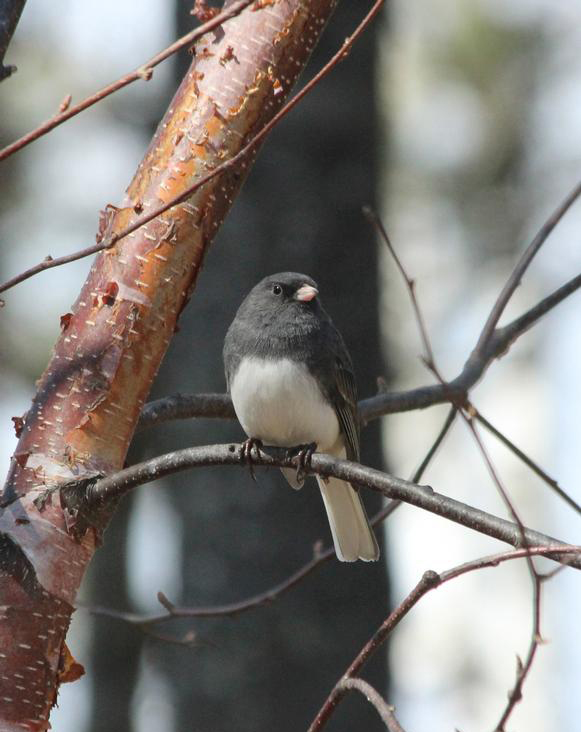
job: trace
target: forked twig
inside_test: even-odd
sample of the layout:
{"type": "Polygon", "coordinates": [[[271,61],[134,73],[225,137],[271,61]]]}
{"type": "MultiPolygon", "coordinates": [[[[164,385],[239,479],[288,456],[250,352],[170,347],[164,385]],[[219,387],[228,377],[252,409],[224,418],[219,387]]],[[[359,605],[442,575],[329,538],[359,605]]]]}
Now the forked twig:
{"type": "Polygon", "coordinates": [[[526,270],[551,233],[569,209],[581,194],[581,181],[575,186],[562,202],[545,222],[520,258],[494,304],[479,338],[474,353],[484,352],[495,330],[502,313],[520,282],[526,270]]]}
{"type": "MultiPolygon", "coordinates": [[[[552,550],[548,547],[531,546],[504,553],[492,555],[464,563],[439,574],[431,570],[426,571],[419,582],[397,607],[389,615],[363,647],[349,667],[331,691],[309,728],[308,732],[319,732],[325,726],[348,691],[343,684],[344,680],[357,677],[365,665],[383,644],[390,634],[411,610],[428,592],[458,577],[477,570],[495,567],[507,561],[536,556],[546,556],[552,550]]],[[[568,546],[564,553],[574,556],[581,552],[581,546],[568,546]]]]}
{"type": "Polygon", "coordinates": [[[348,691],[353,690],[359,691],[376,710],[384,723],[388,732],[405,732],[395,716],[395,710],[393,706],[388,705],[381,695],[371,684],[360,678],[344,678],[337,685],[339,689],[344,689],[348,691]]]}
{"type": "MultiPolygon", "coordinates": [[[[484,355],[495,342],[502,343],[502,349],[493,353],[498,356],[503,355],[513,341],[530,327],[543,315],[581,285],[581,275],[578,275],[514,321],[501,329],[493,330],[491,335],[484,339],[481,334],[478,342],[482,344],[479,351],[481,362],[486,363],[490,360],[490,354],[484,359],[484,355]]],[[[393,259],[406,285],[424,348],[423,362],[436,377],[442,390],[450,386],[443,378],[436,367],[432,348],[422,312],[416,294],[414,280],[408,275],[406,270],[390,240],[382,221],[374,210],[368,206],[363,209],[366,216],[376,228],[393,259]]],[[[468,398],[468,387],[464,393],[452,393],[449,398],[452,403],[464,409],[463,414],[477,419],[499,440],[534,472],[562,499],[577,512],[581,514],[581,506],[525,453],[514,445],[512,441],[481,415],[468,398]]],[[[541,229],[543,236],[539,233],[524,252],[509,281],[514,291],[516,287],[514,277],[516,272],[524,273],[522,261],[529,263],[556,224],[581,192],[580,183],[557,209],[541,229]]],[[[497,485],[506,503],[510,503],[502,485],[497,485]]],[[[490,320],[490,316],[482,331],[484,335],[490,320]]],[[[493,313],[497,312],[500,306],[494,306],[493,313]]],[[[502,292],[496,302],[501,302],[502,292]]],[[[468,362],[474,358],[475,350],[468,362]]]]}

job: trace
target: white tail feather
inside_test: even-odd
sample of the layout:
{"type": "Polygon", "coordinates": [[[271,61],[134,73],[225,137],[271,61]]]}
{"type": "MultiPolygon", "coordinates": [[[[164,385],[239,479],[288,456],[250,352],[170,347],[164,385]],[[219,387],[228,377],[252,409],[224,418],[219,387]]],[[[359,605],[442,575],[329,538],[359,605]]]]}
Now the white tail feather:
{"type": "Polygon", "coordinates": [[[376,561],[379,556],[379,548],[374,534],[369,524],[359,493],[353,490],[349,483],[335,478],[324,479],[317,477],[325,506],[337,556],[340,561],[352,562],[361,559],[365,561],[376,561]]]}

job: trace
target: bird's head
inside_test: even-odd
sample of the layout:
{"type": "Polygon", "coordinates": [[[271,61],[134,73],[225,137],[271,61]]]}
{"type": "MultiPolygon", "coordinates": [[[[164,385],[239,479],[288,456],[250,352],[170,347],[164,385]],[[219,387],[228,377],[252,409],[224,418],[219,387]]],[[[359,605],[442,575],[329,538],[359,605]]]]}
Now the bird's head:
{"type": "Polygon", "coordinates": [[[301,319],[319,311],[318,287],[315,281],[306,275],[292,272],[284,272],[265,277],[251,291],[240,308],[240,314],[243,315],[251,312],[265,325],[275,320],[290,320],[301,319]]]}

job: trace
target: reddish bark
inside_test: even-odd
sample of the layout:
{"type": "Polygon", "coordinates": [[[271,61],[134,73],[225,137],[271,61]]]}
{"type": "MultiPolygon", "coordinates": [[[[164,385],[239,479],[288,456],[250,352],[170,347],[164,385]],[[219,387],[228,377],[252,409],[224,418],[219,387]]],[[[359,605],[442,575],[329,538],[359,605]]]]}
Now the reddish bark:
{"type": "MultiPolygon", "coordinates": [[[[2,498],[0,528],[0,730],[44,730],[61,681],[80,674],[64,643],[78,587],[110,513],[88,517],[65,507],[58,493],[46,494],[46,489],[72,479],[110,473],[121,468],[141,409],[176,326],[176,322],[193,289],[206,252],[248,169],[250,161],[202,186],[187,202],[176,206],[99,255],[71,312],[61,318],[62,331],[25,422],[2,498]]],[[[106,235],[121,230],[141,213],[170,200],[220,163],[234,155],[277,111],[307,60],[337,0],[257,2],[198,44],[194,59],[130,185],[121,209],[113,209],[102,219],[106,235]]]]}

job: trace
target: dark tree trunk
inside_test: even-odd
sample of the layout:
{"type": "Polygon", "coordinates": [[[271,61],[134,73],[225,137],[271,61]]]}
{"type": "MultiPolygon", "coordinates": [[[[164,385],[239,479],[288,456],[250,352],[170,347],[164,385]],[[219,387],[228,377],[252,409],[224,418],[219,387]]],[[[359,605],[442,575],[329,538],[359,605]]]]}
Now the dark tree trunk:
{"type": "MultiPolygon", "coordinates": [[[[287,269],[307,272],[319,282],[324,303],[347,341],[354,360],[361,396],[373,393],[377,375],[384,373],[380,345],[376,249],[373,235],[361,214],[361,205],[376,200],[377,153],[373,33],[367,33],[348,60],[273,133],[206,262],[196,298],[183,320],[156,382],[155,397],[178,391],[221,391],[225,388],[221,363],[222,338],[242,298],[259,277],[287,269]],[[205,343],[205,359],[192,359],[193,343],[205,343]]],[[[212,732],[273,730],[288,732],[305,729],[339,675],[386,613],[389,603],[384,563],[346,565],[333,561],[276,603],[235,619],[195,622],[201,644],[194,650],[161,646],[157,651],[179,696],[178,729],[212,732]]],[[[257,485],[244,473],[210,470],[174,477],[166,494],[184,519],[183,566],[185,596],[176,599],[188,604],[210,604],[239,599],[277,583],[310,557],[312,544],[320,537],[328,545],[330,538],[322,503],[314,480],[300,493],[292,492],[279,474],[260,473],[257,485]]],[[[180,446],[241,438],[239,426],[201,422],[163,427],[143,436],[144,443],[159,453],[180,446]]],[[[364,9],[357,3],[344,3],[339,7],[322,40],[311,68],[318,68],[352,30],[364,9]]],[[[336,730],[383,730],[373,710],[358,697],[346,701],[330,728],[336,730]]],[[[382,462],[377,422],[363,432],[363,462],[378,466],[382,462]]],[[[386,689],[386,663],[371,668],[370,677],[378,689],[386,689]]],[[[180,3],[180,32],[186,31],[188,5],[180,3]]],[[[378,502],[365,497],[370,510],[378,509],[378,502]]]]}

